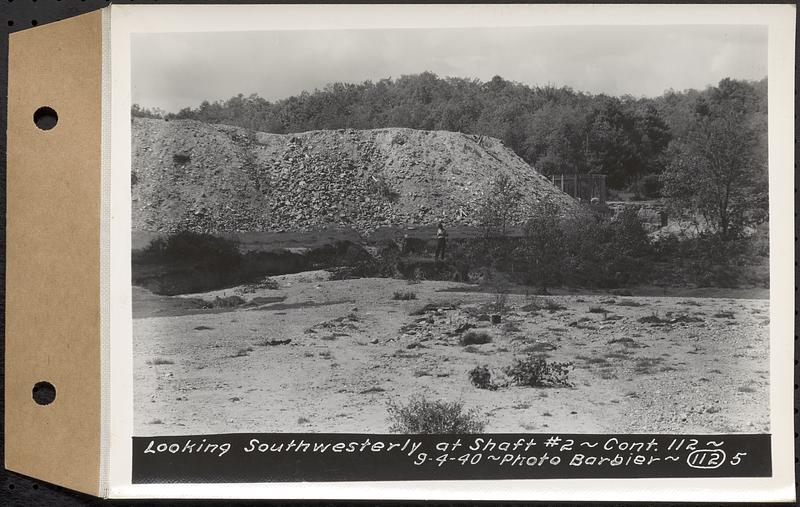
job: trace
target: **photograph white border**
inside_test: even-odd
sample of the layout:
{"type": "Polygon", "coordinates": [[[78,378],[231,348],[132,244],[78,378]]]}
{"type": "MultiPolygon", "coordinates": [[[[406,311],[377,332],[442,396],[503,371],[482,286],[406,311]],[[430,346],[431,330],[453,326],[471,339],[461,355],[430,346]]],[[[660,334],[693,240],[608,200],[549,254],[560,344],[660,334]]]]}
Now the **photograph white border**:
{"type": "Polygon", "coordinates": [[[110,295],[105,339],[108,377],[105,416],[108,427],[108,475],[102,478],[106,495],[117,498],[212,498],[502,500],[731,501],[738,502],[791,501],[794,497],[793,421],[794,251],[793,185],[794,179],[794,5],[587,5],[180,5],[112,5],[104,11],[110,31],[104,55],[111,77],[105,91],[111,98],[109,125],[103,125],[111,151],[104,164],[104,176],[110,184],[110,193],[104,194],[104,209],[110,209],[109,226],[110,272],[104,275],[104,289],[110,295]],[[131,145],[130,135],[131,77],[130,36],[135,33],[347,29],[506,27],[577,25],[764,25],[768,27],[768,91],[770,211],[770,426],[772,434],[773,478],[502,480],[224,484],[131,484],[133,405],[131,286],[131,212],[130,189],[131,145]]]}

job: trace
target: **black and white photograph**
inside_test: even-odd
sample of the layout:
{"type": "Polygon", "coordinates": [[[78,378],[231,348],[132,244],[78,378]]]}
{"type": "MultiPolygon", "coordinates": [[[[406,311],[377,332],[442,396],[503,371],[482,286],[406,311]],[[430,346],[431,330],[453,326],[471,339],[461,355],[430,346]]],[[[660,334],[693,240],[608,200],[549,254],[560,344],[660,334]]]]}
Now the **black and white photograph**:
{"type": "Polygon", "coordinates": [[[561,433],[770,434],[770,293],[767,26],[697,24],[182,32],[131,35],[131,194],[134,436],[157,436],[235,433],[359,433],[378,434],[561,433]]]}

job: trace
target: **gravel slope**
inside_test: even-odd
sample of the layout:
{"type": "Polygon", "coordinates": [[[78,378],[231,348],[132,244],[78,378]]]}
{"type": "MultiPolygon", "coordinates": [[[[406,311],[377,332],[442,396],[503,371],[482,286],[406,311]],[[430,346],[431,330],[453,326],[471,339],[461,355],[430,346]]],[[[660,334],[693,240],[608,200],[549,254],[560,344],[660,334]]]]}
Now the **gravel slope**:
{"type": "Polygon", "coordinates": [[[432,224],[444,219],[449,225],[476,225],[476,206],[497,174],[507,174],[524,196],[522,210],[541,199],[550,198],[568,210],[575,203],[497,139],[451,132],[392,128],[372,130],[326,130],[284,135],[266,134],[229,126],[186,120],[170,121],[134,118],[132,125],[132,185],[133,227],[134,231],[169,232],[184,229],[209,232],[298,231],[341,225],[364,233],[382,226],[432,224]]]}

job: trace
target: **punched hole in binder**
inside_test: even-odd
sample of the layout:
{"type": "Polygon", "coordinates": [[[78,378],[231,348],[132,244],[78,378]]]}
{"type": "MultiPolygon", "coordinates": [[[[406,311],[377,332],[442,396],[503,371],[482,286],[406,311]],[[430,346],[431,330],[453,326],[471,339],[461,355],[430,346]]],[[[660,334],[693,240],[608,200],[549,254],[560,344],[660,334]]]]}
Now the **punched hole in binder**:
{"type": "Polygon", "coordinates": [[[48,405],[54,401],[56,396],[56,392],[55,388],[51,383],[44,381],[35,384],[32,390],[32,397],[35,402],[40,405],[48,405]]]}
{"type": "Polygon", "coordinates": [[[34,114],[33,117],[34,122],[39,129],[44,130],[49,130],[55,127],[58,121],[58,116],[55,110],[50,107],[45,106],[37,109],[34,114]]]}

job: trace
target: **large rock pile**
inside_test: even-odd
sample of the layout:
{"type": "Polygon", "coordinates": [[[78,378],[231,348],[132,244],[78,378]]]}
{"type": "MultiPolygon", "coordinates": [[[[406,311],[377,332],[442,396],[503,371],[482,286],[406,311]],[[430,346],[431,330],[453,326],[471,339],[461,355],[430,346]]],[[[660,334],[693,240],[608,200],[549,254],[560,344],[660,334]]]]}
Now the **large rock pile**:
{"type": "Polygon", "coordinates": [[[428,224],[443,220],[449,224],[478,225],[477,209],[495,174],[507,173],[525,198],[518,220],[522,221],[526,208],[544,198],[552,198],[566,208],[573,206],[573,201],[496,139],[450,132],[399,129],[317,131],[285,135],[267,134],[234,127],[190,121],[167,121],[135,118],[132,127],[133,168],[132,175],[133,230],[168,233],[180,230],[227,232],[305,230],[341,225],[366,233],[381,226],[402,226],[428,224]]]}

